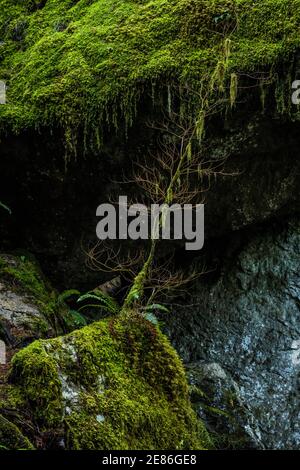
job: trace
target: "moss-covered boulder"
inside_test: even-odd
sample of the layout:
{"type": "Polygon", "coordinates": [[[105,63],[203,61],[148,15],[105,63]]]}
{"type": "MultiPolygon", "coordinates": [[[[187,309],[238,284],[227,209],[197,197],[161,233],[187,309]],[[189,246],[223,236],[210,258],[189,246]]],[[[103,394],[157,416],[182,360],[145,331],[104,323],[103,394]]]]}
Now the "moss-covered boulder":
{"type": "Polygon", "coordinates": [[[64,301],[65,297],[69,292],[63,292],[60,296],[43,274],[35,257],[28,253],[24,254],[0,254],[0,338],[10,347],[19,349],[35,339],[53,337],[73,330],[85,324],[84,318],[68,308],[64,301]]]}
{"type": "Polygon", "coordinates": [[[156,327],[138,315],[134,315],[130,318],[106,319],[65,336],[50,340],[39,340],[17,353],[13,359],[10,380],[40,430],[47,438],[44,446],[61,446],[67,449],[202,449],[212,445],[205,429],[194,413],[189,400],[188,389],[184,369],[180,360],[168,341],[156,327]]]}
{"type": "Polygon", "coordinates": [[[37,338],[53,336],[58,325],[54,307],[55,303],[55,294],[47,284],[35,261],[25,256],[7,255],[0,255],[0,339],[4,340],[8,345],[18,348],[32,340],[37,338]]]}

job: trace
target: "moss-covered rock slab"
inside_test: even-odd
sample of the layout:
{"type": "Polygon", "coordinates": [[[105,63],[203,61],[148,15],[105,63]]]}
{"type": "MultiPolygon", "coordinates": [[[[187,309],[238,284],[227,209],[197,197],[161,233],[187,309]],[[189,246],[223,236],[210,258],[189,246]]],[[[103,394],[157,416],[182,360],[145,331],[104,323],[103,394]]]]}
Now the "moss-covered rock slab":
{"type": "Polygon", "coordinates": [[[203,449],[212,445],[205,429],[194,413],[190,403],[184,369],[180,360],[168,341],[156,327],[137,314],[130,318],[107,319],[62,337],[50,340],[39,340],[17,353],[13,359],[10,380],[24,401],[25,405],[32,415],[41,432],[49,438],[48,445],[73,449],[203,449]]]}
{"type": "MultiPolygon", "coordinates": [[[[263,84],[279,83],[277,93],[282,111],[290,102],[290,84],[286,97],[273,66],[287,62],[299,47],[299,0],[209,0],[161,0],[149,1],[107,0],[86,1],[50,0],[38,4],[34,2],[2,0],[0,16],[0,76],[9,84],[7,105],[0,108],[0,127],[10,127],[17,129],[47,125],[55,128],[58,123],[66,130],[66,143],[76,145],[78,139],[77,130],[83,127],[85,134],[92,134],[94,143],[100,143],[102,126],[108,121],[115,129],[123,121],[129,127],[136,116],[136,108],[145,92],[152,93],[154,102],[163,84],[188,84],[197,89],[202,81],[208,85],[208,77],[215,73],[221,81],[223,72],[222,53],[225,38],[230,39],[232,45],[229,64],[229,74],[251,75],[263,84]]],[[[164,90],[165,100],[168,93],[164,90]]]]}
{"type": "Polygon", "coordinates": [[[54,322],[55,324],[55,316],[51,306],[54,302],[53,294],[49,290],[44,281],[36,263],[22,256],[0,255],[0,336],[8,345],[18,348],[32,340],[37,338],[53,336],[55,333],[54,322]]]}

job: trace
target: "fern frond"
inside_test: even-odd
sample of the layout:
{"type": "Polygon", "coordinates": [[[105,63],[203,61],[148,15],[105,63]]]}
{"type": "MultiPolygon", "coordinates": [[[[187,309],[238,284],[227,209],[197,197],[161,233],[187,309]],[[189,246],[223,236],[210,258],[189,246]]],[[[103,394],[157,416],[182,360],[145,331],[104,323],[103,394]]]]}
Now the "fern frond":
{"type": "Polygon", "coordinates": [[[146,318],[149,322],[153,323],[153,324],[158,326],[159,324],[159,322],[156,316],[152,313],[147,313],[145,316],[145,320],[146,318]]]}
{"type": "Polygon", "coordinates": [[[69,298],[75,295],[81,296],[79,295],[81,294],[78,290],[74,289],[72,289],[64,291],[58,296],[57,301],[60,305],[61,304],[67,300],[69,298]]]}
{"type": "Polygon", "coordinates": [[[82,306],[79,310],[83,310],[83,309],[91,307],[98,308],[102,308],[109,312],[110,313],[115,314],[119,313],[120,309],[120,307],[116,301],[110,296],[107,294],[105,294],[101,291],[92,291],[83,295],[78,298],[77,303],[80,303],[86,300],[98,300],[96,301],[100,303],[98,304],[91,304],[82,306]]]}
{"type": "Polygon", "coordinates": [[[154,310],[158,310],[166,313],[170,313],[170,310],[166,307],[164,305],[158,304],[152,304],[145,307],[145,311],[150,312],[154,310]]]}
{"type": "Polygon", "coordinates": [[[69,310],[68,314],[69,314],[72,319],[73,324],[77,327],[82,327],[87,325],[87,321],[86,320],[79,312],[80,311],[73,310],[69,310]]]}

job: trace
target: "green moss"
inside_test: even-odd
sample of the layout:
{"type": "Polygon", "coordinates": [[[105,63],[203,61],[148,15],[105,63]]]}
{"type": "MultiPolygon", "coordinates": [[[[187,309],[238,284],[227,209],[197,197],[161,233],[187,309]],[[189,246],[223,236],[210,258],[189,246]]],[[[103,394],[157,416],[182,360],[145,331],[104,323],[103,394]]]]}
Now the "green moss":
{"type": "Polygon", "coordinates": [[[10,384],[5,383],[5,377],[1,376],[0,399],[0,413],[4,414],[3,410],[7,409],[16,411],[19,407],[21,410],[24,405],[24,400],[20,393],[19,389],[10,384]]]}
{"type": "Polygon", "coordinates": [[[39,309],[45,318],[38,318],[32,321],[38,323],[36,326],[42,335],[49,331],[49,325],[59,334],[65,331],[70,331],[76,327],[75,321],[72,316],[68,308],[53,289],[41,271],[37,262],[34,257],[26,253],[20,256],[14,255],[9,255],[0,257],[0,279],[4,280],[8,285],[10,289],[19,293],[23,294],[33,302],[39,309]]]}
{"type": "Polygon", "coordinates": [[[19,389],[40,428],[56,435],[63,434],[68,449],[199,449],[211,446],[210,440],[202,424],[198,421],[189,401],[188,388],[182,363],[168,341],[158,329],[138,315],[134,315],[130,318],[107,319],[72,333],[62,338],[44,341],[37,341],[19,353],[13,358],[11,380],[19,389]]]}
{"type": "MultiPolygon", "coordinates": [[[[0,27],[0,38],[3,42],[0,48],[0,77],[9,82],[8,105],[0,107],[0,121],[3,127],[18,130],[30,127],[52,126],[61,125],[65,130],[66,142],[71,150],[77,148],[79,130],[100,145],[104,126],[108,123],[117,129],[121,123],[130,126],[136,115],[136,109],[142,95],[156,88],[156,96],[162,96],[167,107],[168,93],[164,84],[176,84],[177,91],[187,84],[197,90],[209,83],[209,79],[224,60],[224,41],[230,37],[231,45],[227,64],[225,93],[230,104],[230,77],[233,72],[242,77],[250,73],[259,81],[269,76],[271,82],[277,80],[275,71],[278,64],[286,63],[299,45],[300,0],[259,0],[152,0],[148,1],[118,0],[77,1],[65,0],[49,0],[40,7],[34,7],[35,2],[1,0],[0,27]]],[[[217,98],[219,90],[214,91],[217,98]]]]}
{"type": "Polygon", "coordinates": [[[213,406],[209,406],[203,403],[201,403],[201,407],[209,413],[215,415],[231,419],[231,415],[227,412],[219,408],[213,406]]]}
{"type": "Polygon", "coordinates": [[[35,260],[24,255],[24,256],[4,258],[6,257],[0,257],[0,276],[4,276],[11,279],[11,281],[19,290],[23,290],[24,292],[32,294],[37,301],[44,302],[48,302],[51,295],[49,291],[49,286],[47,286],[42,274],[35,260]]]}
{"type": "Polygon", "coordinates": [[[247,433],[247,429],[240,424],[250,419],[247,411],[239,401],[235,390],[227,389],[223,385],[222,392],[223,396],[219,407],[216,406],[215,397],[210,395],[210,391],[204,392],[198,385],[193,385],[189,387],[191,399],[194,407],[197,411],[198,415],[205,416],[205,422],[210,423],[210,438],[212,439],[215,449],[225,450],[234,449],[246,449],[253,444],[250,437],[247,433]]]}
{"type": "Polygon", "coordinates": [[[2,416],[0,414],[0,450],[33,450],[34,448],[27,438],[23,435],[16,425],[12,423],[2,416]]]}
{"type": "Polygon", "coordinates": [[[41,342],[34,342],[25,349],[21,350],[15,357],[13,361],[14,371],[14,376],[17,377],[17,381],[21,382],[24,389],[24,397],[29,405],[34,409],[35,418],[39,421],[46,421],[49,426],[53,426],[60,422],[59,418],[62,411],[62,404],[60,399],[61,391],[61,384],[58,377],[56,364],[46,352],[41,342]]]}

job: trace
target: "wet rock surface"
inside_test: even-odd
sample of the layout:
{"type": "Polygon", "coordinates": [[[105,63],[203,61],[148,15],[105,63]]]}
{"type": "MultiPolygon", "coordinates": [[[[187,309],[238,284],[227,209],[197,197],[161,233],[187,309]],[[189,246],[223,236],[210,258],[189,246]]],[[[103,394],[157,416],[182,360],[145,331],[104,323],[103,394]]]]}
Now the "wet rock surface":
{"type": "Polygon", "coordinates": [[[187,365],[187,374],[189,382],[191,386],[191,400],[195,408],[200,419],[205,422],[217,448],[222,449],[264,449],[259,423],[248,408],[246,403],[241,397],[240,389],[237,384],[227,372],[217,363],[204,363],[198,363],[187,365]]]}
{"type": "MultiPolygon", "coordinates": [[[[294,220],[276,227],[272,226],[246,241],[228,256],[216,279],[207,284],[199,282],[192,297],[193,306],[177,307],[177,311],[169,318],[167,329],[175,347],[186,363],[200,363],[202,369],[212,363],[216,363],[230,379],[237,383],[239,399],[248,409],[256,423],[252,430],[259,438],[260,445],[266,448],[285,449],[296,449],[300,447],[300,427],[299,423],[300,403],[299,387],[300,375],[300,227],[299,220],[294,220]]],[[[223,393],[221,381],[214,379],[212,383],[211,406],[221,401],[215,399],[215,395],[223,393]]],[[[246,430],[249,424],[247,418],[243,425],[246,430]]],[[[199,388],[205,383],[198,379],[199,388]]]]}

